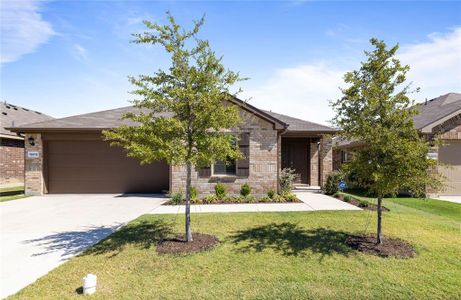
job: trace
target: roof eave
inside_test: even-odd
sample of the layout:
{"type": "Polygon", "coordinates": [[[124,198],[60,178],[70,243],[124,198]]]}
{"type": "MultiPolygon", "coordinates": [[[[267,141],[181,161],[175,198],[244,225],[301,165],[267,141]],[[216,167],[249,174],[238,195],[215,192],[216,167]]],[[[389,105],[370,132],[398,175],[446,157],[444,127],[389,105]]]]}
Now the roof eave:
{"type": "Polygon", "coordinates": [[[114,129],[112,128],[37,128],[17,127],[13,127],[11,128],[5,128],[8,130],[18,133],[32,133],[53,132],[73,132],[90,131],[88,132],[95,131],[100,131],[114,129]]]}

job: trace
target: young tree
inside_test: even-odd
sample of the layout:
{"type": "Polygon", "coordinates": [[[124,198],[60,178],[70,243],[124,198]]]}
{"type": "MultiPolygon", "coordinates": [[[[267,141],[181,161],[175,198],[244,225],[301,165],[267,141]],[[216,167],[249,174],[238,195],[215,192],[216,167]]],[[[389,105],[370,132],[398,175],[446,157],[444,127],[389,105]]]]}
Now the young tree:
{"type": "Polygon", "coordinates": [[[168,70],[158,70],[152,75],[143,75],[128,78],[137,88],[131,93],[139,98],[132,101],[135,107],[139,108],[139,113],[127,113],[124,118],[136,122],[138,126],[121,126],[113,130],[103,132],[105,136],[112,144],[124,147],[128,156],[140,158],[142,164],[148,164],[162,159],[173,165],[186,165],[186,191],[185,234],[187,243],[192,241],[190,217],[191,175],[193,167],[198,168],[211,165],[217,160],[225,160],[229,157],[234,158],[241,158],[241,154],[237,147],[233,136],[225,133],[223,129],[235,128],[240,120],[236,105],[227,105],[229,98],[235,96],[229,90],[231,86],[242,79],[239,74],[225,69],[222,63],[222,57],[217,57],[210,47],[208,41],[196,38],[205,18],[194,22],[193,30],[187,31],[177,24],[172,15],[167,11],[169,25],[161,25],[144,20],[147,31],[140,34],[134,34],[134,43],[161,45],[171,57],[171,65],[168,70]]]}
{"type": "Polygon", "coordinates": [[[343,97],[331,104],[336,114],[333,122],[342,131],[342,135],[349,139],[363,141],[366,146],[361,149],[354,151],[351,161],[345,165],[345,171],[353,174],[360,181],[361,185],[370,189],[377,197],[378,201],[377,214],[377,243],[382,244],[382,200],[385,195],[395,194],[404,189],[420,194],[424,193],[426,187],[439,188],[441,184],[440,177],[429,170],[435,166],[436,162],[426,157],[431,144],[420,136],[414,126],[412,117],[416,114],[414,103],[408,96],[410,92],[410,84],[405,84],[406,74],[409,70],[408,64],[404,66],[394,57],[399,45],[388,49],[384,42],[374,38],[369,41],[374,47],[372,52],[365,51],[367,60],[361,63],[360,69],[345,74],[344,79],[349,87],[341,89],[343,97]]]}

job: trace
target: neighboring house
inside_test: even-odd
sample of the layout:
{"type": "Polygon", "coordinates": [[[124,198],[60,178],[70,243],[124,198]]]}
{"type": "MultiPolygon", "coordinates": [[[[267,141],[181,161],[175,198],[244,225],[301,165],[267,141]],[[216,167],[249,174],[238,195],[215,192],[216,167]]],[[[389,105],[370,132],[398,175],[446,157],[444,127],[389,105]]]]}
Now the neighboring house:
{"type": "Polygon", "coordinates": [[[4,102],[0,102],[0,185],[4,185],[23,184],[24,180],[24,136],[6,129],[6,127],[18,126],[27,123],[45,121],[53,118],[36,111],[31,110],[8,103],[4,102]]]}
{"type": "MultiPolygon", "coordinates": [[[[161,161],[142,166],[137,159],[127,157],[122,148],[112,147],[102,139],[101,130],[114,128],[124,124],[136,125],[127,120],[121,120],[122,113],[139,111],[133,106],[13,127],[11,131],[26,134],[26,164],[25,185],[27,194],[58,193],[151,193],[169,190],[171,192],[184,191],[186,174],[184,166],[170,166],[161,161]]],[[[225,162],[218,162],[212,166],[193,172],[192,183],[200,193],[213,193],[216,182],[223,182],[227,187],[229,193],[238,193],[242,184],[248,182],[251,186],[254,194],[261,195],[278,188],[278,175],[282,168],[289,167],[294,168],[297,173],[296,183],[321,187],[328,173],[332,171],[332,155],[330,134],[336,133],[335,129],[322,125],[259,109],[240,100],[234,98],[231,103],[238,105],[243,124],[231,131],[240,136],[239,146],[246,158],[241,160],[225,162]]]]}
{"type": "MultiPolygon", "coordinates": [[[[430,154],[431,158],[436,159],[441,163],[438,167],[438,172],[442,174],[447,178],[446,183],[447,187],[444,191],[430,192],[430,194],[441,195],[461,195],[461,93],[450,93],[417,105],[415,106],[419,113],[413,118],[416,129],[429,140],[431,140],[437,137],[441,140],[443,145],[439,147],[434,147],[430,154]]],[[[353,150],[365,146],[361,141],[347,141],[337,138],[334,140],[333,161],[333,166],[334,170],[339,169],[343,163],[347,161],[348,157],[353,154],[353,150]]]]}

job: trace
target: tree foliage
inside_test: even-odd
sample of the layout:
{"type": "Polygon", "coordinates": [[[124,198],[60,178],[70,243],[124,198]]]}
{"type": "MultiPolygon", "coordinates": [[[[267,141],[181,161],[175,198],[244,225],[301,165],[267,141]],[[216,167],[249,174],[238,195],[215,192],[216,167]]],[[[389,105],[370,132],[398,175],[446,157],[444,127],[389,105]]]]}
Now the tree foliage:
{"type": "MultiPolygon", "coordinates": [[[[153,75],[142,75],[129,77],[130,82],[136,87],[132,93],[135,97],[133,103],[139,112],[126,113],[123,118],[130,120],[137,125],[125,125],[103,133],[113,144],[125,147],[128,156],[139,158],[143,164],[164,160],[173,165],[187,165],[186,207],[186,216],[190,201],[191,168],[209,166],[217,160],[224,160],[228,158],[241,158],[241,154],[236,145],[234,136],[226,133],[222,130],[236,127],[240,121],[238,109],[227,101],[236,94],[231,94],[230,87],[242,79],[238,73],[226,69],[222,63],[222,57],[217,57],[210,47],[209,42],[198,38],[197,34],[204,23],[204,18],[194,22],[192,30],[184,30],[168,11],[167,15],[169,23],[165,25],[144,21],[148,31],[134,35],[133,43],[159,45],[170,55],[171,65],[167,70],[158,69],[153,75]]],[[[192,239],[189,231],[188,240],[192,239]]],[[[186,231],[190,230],[186,223],[186,231]]]]}
{"type": "Polygon", "coordinates": [[[406,75],[409,70],[409,65],[402,65],[395,55],[398,49],[398,44],[389,49],[384,42],[376,39],[369,40],[375,49],[365,52],[367,60],[361,63],[360,69],[345,74],[344,79],[349,86],[341,90],[343,96],[331,104],[336,114],[333,121],[347,139],[362,141],[365,146],[353,152],[352,158],[345,166],[346,171],[353,172],[355,177],[381,200],[386,194],[395,194],[404,189],[417,193],[423,193],[427,187],[436,188],[441,187],[441,180],[437,175],[429,171],[437,165],[435,161],[427,158],[427,154],[430,148],[430,143],[420,136],[414,126],[412,117],[417,113],[414,107],[414,102],[408,96],[412,91],[409,84],[405,83],[406,75]]]}

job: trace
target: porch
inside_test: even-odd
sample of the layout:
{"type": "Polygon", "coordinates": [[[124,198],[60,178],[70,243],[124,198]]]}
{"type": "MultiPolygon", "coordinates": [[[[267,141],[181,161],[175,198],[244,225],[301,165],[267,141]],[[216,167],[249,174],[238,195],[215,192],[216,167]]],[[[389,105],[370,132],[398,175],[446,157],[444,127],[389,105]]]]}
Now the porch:
{"type": "Polygon", "coordinates": [[[332,156],[331,139],[323,135],[309,135],[311,136],[299,137],[301,136],[293,137],[281,136],[281,168],[291,168],[295,170],[296,176],[294,182],[296,189],[309,189],[322,187],[328,175],[332,170],[332,156]]]}

